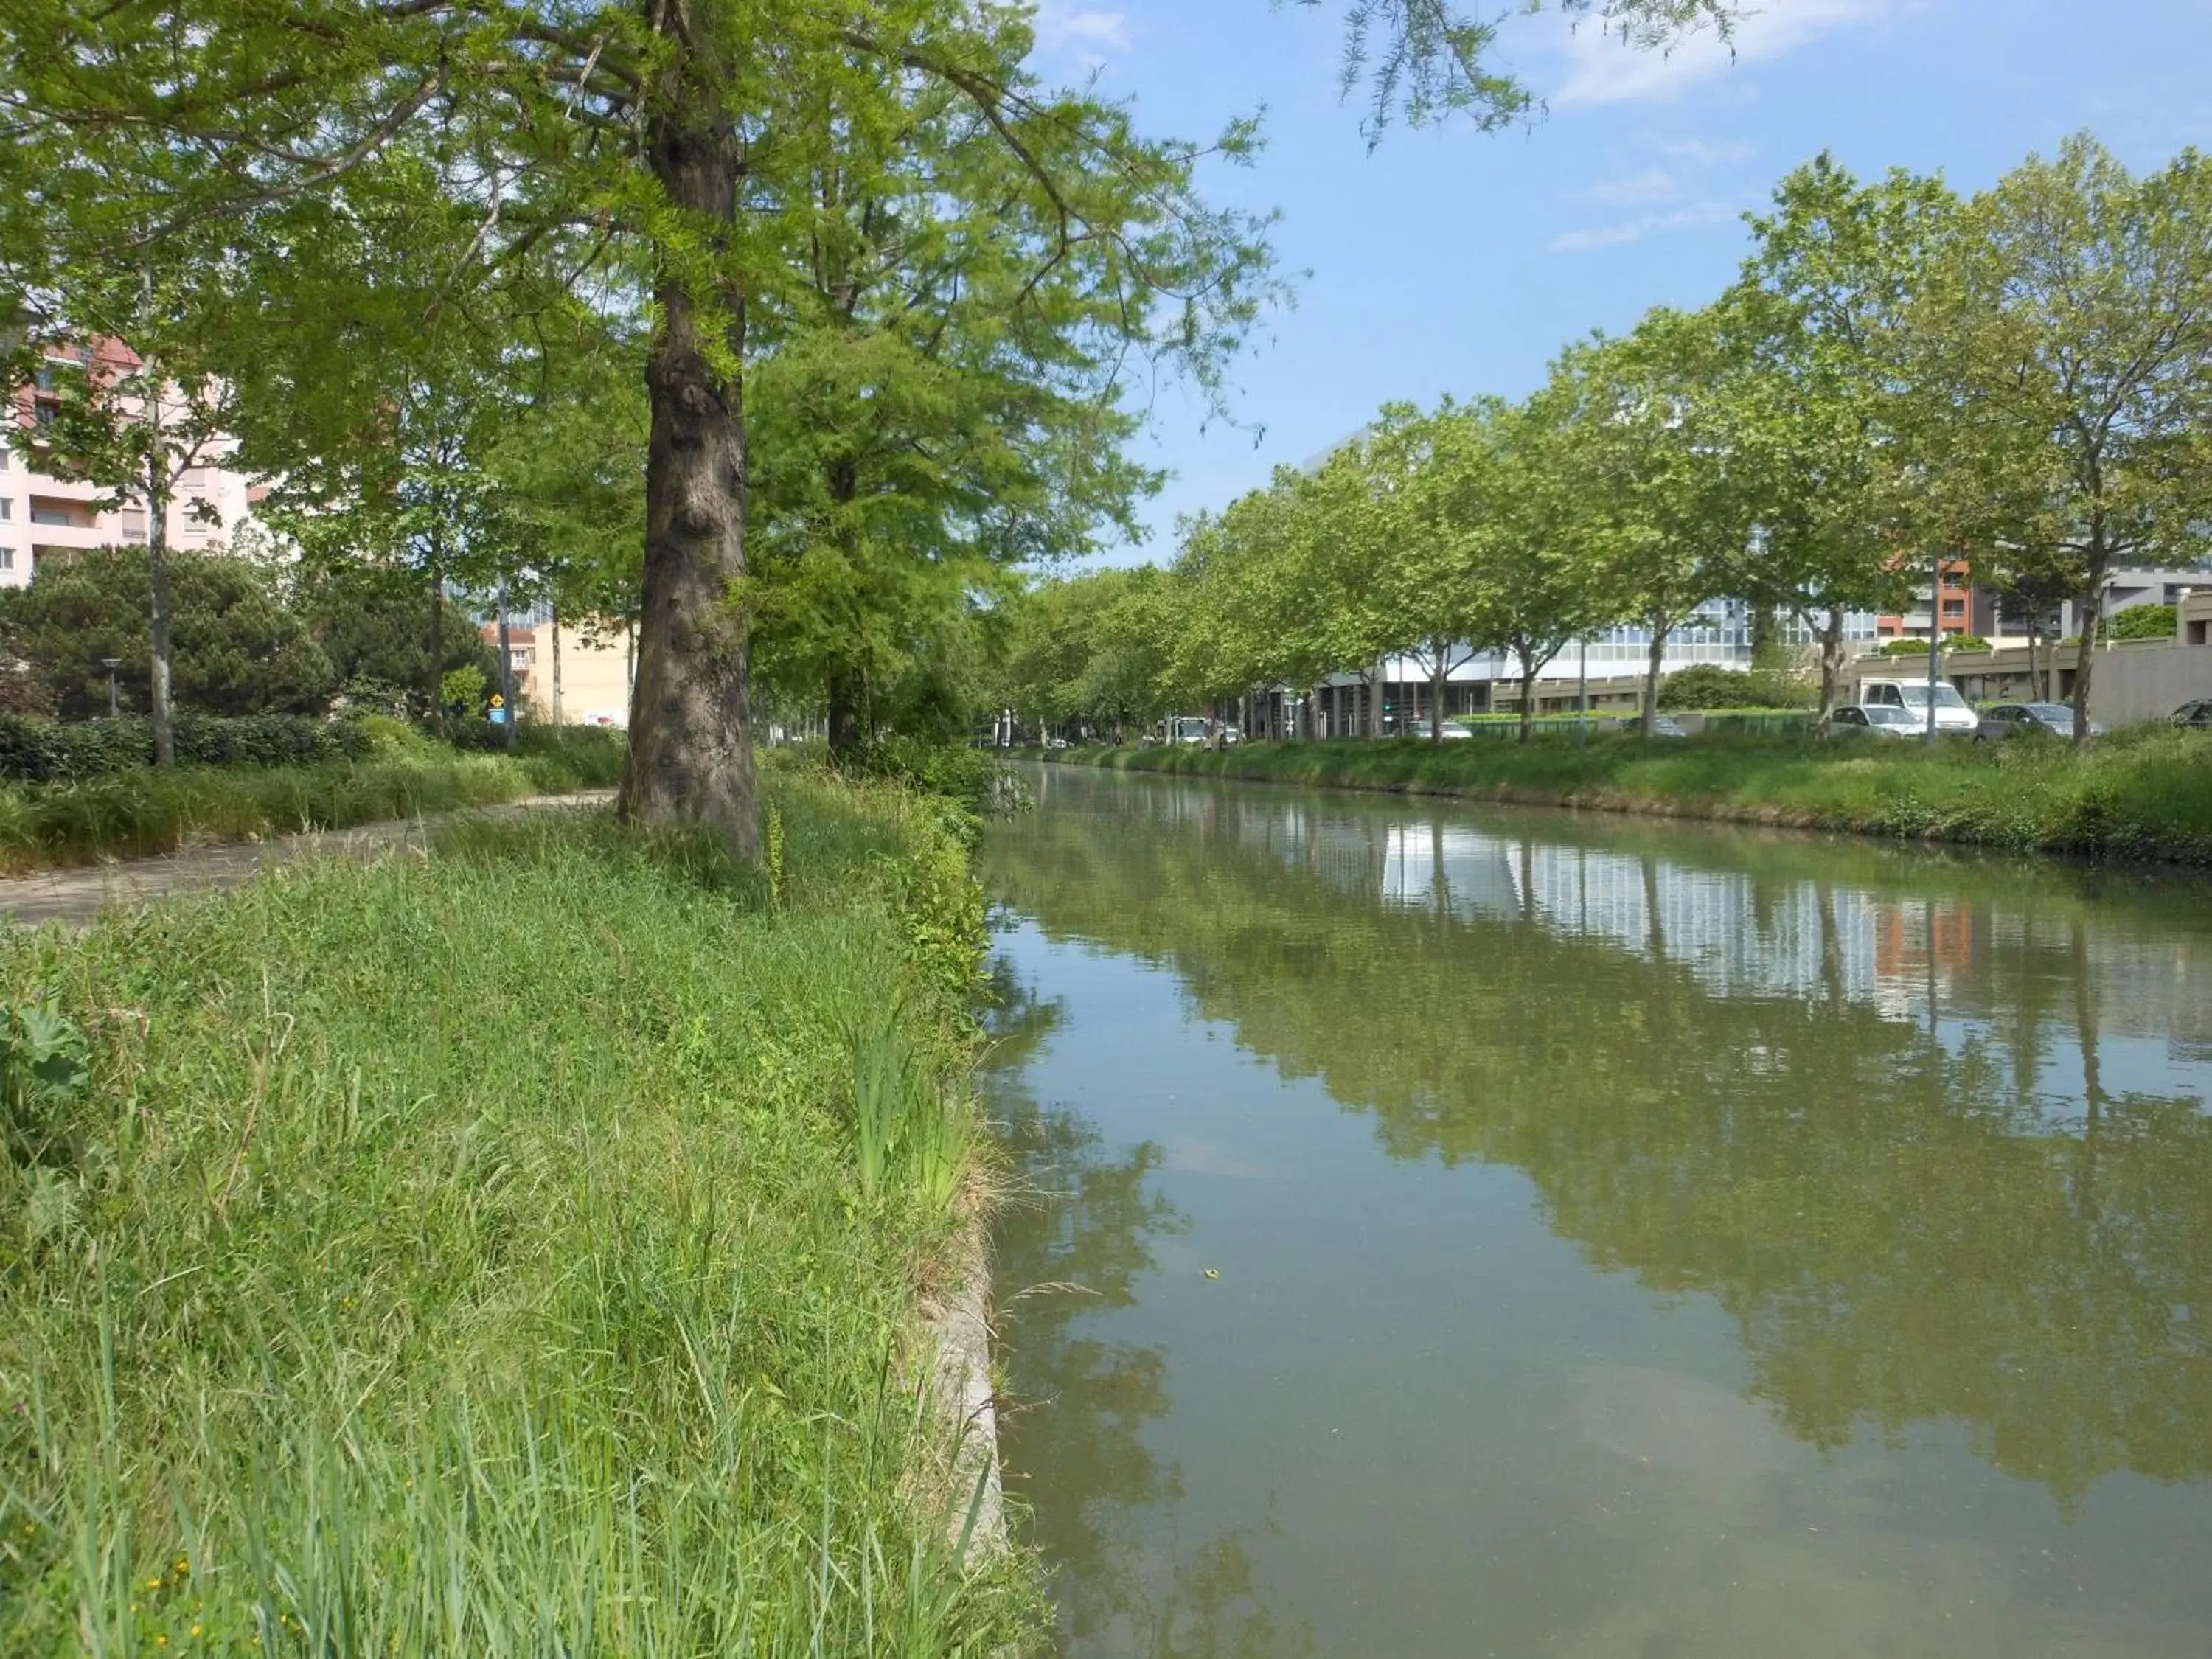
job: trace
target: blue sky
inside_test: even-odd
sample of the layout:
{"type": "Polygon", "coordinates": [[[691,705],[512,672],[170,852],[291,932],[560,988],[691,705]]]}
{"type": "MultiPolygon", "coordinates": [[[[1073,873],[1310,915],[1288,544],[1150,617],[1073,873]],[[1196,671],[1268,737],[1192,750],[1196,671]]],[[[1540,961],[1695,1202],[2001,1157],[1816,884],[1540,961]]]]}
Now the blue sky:
{"type": "Polygon", "coordinates": [[[1253,168],[1222,168],[1207,180],[1213,199],[1282,214],[1276,240],[1285,270],[1300,273],[1295,306],[1270,318],[1235,373],[1237,428],[1206,427],[1202,404],[1173,385],[1158,389],[1146,454],[1176,475],[1149,511],[1152,541],[1116,558],[1170,557],[1177,514],[1223,506],[1285,462],[1301,463],[1357,428],[1386,400],[1528,392],[1560,345],[1595,328],[1620,331],[1653,304],[1702,304],[1730,280],[1747,246],[1740,215],[1764,202],[1779,176],[1826,147],[1863,175],[1897,166],[1942,173],[1962,191],[1985,186],[2024,156],[2087,127],[2137,168],[2158,164],[2189,143],[2212,149],[2212,3],[2205,0],[1765,0],[1739,27],[1734,52],[1699,38],[1664,56],[1634,53],[1551,15],[1511,22],[1502,59],[1547,100],[1548,112],[1532,127],[1484,136],[1462,127],[1392,131],[1370,155],[1358,131],[1362,109],[1336,98],[1342,2],[1274,7],[1267,0],[1046,0],[1040,15],[1040,66],[1056,80],[1096,71],[1103,94],[1130,100],[1146,132],[1196,137],[1264,106],[1269,147],[1253,168]]]}

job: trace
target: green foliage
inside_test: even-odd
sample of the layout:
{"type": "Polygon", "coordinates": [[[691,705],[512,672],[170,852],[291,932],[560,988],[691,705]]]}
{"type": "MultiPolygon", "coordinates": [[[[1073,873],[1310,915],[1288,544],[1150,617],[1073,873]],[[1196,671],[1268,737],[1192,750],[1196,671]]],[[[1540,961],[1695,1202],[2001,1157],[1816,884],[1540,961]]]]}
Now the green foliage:
{"type": "MultiPolygon", "coordinates": [[[[193,551],[169,556],[174,598],[173,691],[179,708],[219,714],[319,712],[337,684],[332,665],[288,599],[282,573],[275,564],[233,554],[193,551]]],[[[142,713],[149,708],[150,586],[143,550],[110,547],[47,560],[28,586],[0,591],[0,641],[53,688],[59,713],[75,720],[106,714],[108,705],[107,657],[119,659],[115,678],[124,708],[142,713]]]]}
{"type": "Polygon", "coordinates": [[[447,708],[463,711],[464,718],[479,716],[486,704],[489,678],[482,667],[472,663],[446,672],[440,680],[441,700],[447,708]]]}
{"type": "Polygon", "coordinates": [[[2172,605],[2147,604],[2130,606],[2115,613],[2105,623],[2102,631],[2106,637],[2119,640],[2174,640],[2178,629],[2178,606],[2172,605]]]}
{"type": "Polygon", "coordinates": [[[35,1000],[0,1004],[0,1152],[16,1166],[45,1160],[52,1148],[57,1126],[68,1109],[74,1105],[89,1083],[89,1051],[82,1030],[59,1010],[50,994],[35,1000]]]}
{"type": "Polygon", "coordinates": [[[1986,652],[1991,648],[1990,641],[1984,636],[1966,633],[1949,635],[1946,641],[1947,650],[1956,652],[1986,652]]]}
{"type": "Polygon", "coordinates": [[[474,668],[487,684],[496,679],[497,655],[465,607],[453,603],[440,607],[436,670],[433,673],[430,596],[412,578],[357,562],[307,573],[297,606],[347,697],[357,702],[427,717],[425,688],[457,668],[474,668]]]}
{"type": "Polygon", "coordinates": [[[1658,705],[1662,710],[1739,709],[1801,709],[1813,707],[1817,694],[1802,678],[1768,672],[1746,672],[1726,669],[1715,665],[1693,665],[1666,678],[1662,684],[1658,705]]]}
{"type": "Polygon", "coordinates": [[[1022,796],[1018,781],[992,753],[961,744],[942,743],[896,733],[873,741],[848,764],[854,772],[887,781],[925,795],[952,802],[977,821],[1018,803],[1022,796]]]}
{"type": "MultiPolygon", "coordinates": [[[[283,714],[233,717],[185,715],[176,720],[176,751],[179,761],[219,765],[276,766],[304,765],[362,757],[373,749],[369,733],[357,722],[283,714]]],[[[59,724],[0,714],[0,780],[35,782],[76,781],[153,764],[154,742],[151,723],[141,715],[59,724]]]]}
{"type": "Polygon", "coordinates": [[[932,1275],[953,1224],[931,1196],[896,1183],[877,1204],[854,1204],[849,1031],[896,1016],[906,1053],[955,1073],[963,986],[928,981],[903,949],[902,866],[942,841],[927,812],[896,792],[786,774],[771,787],[792,832],[786,906],[770,915],[757,880],[692,836],[646,836],[589,812],[466,828],[421,859],[305,863],[233,894],[112,918],[81,939],[18,933],[0,942],[0,1000],[53,1003],[88,1036],[90,1085],[53,1109],[54,1141],[82,1155],[0,1193],[0,1371],[36,1411],[0,1414],[0,1650],[211,1650],[370,1654],[535,1650],[553,1619],[566,1646],[608,1653],[983,1654],[1027,1643],[1038,1597],[1019,1558],[962,1563],[948,1541],[933,1472],[953,1430],[919,1418],[898,1365],[916,1346],[911,1286],[932,1275]]]}

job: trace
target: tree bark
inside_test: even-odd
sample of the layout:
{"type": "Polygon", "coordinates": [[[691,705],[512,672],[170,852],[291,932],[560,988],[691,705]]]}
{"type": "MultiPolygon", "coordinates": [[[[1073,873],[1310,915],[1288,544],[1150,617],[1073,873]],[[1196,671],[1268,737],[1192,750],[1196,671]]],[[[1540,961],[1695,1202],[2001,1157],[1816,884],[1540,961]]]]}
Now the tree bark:
{"type": "Polygon", "coordinates": [[[169,768],[175,764],[172,693],[173,631],[173,598],[167,556],[166,461],[160,441],[159,373],[152,373],[149,401],[157,411],[149,417],[154,438],[147,461],[148,504],[148,547],[150,597],[149,621],[151,647],[149,707],[156,767],[169,768]]]}
{"type": "Polygon", "coordinates": [[[1431,703],[1430,712],[1431,739],[1431,744],[1440,744],[1442,738],[1442,726],[1448,668],[1444,649],[1440,647],[1437,655],[1431,681],[1431,703]]]}
{"type": "Polygon", "coordinates": [[[841,667],[829,676],[826,687],[828,746],[832,758],[842,762],[856,758],[864,743],[862,708],[866,696],[858,673],[841,667]]]}
{"type": "Polygon", "coordinates": [[[2102,592],[2108,556],[2100,546],[2092,555],[2087,584],[2081,600],[2081,617],[2072,704],[2074,714],[2073,744],[2077,750],[2087,746],[2089,740],[2089,707],[2095,647],[2100,626],[2102,592]]]}
{"type": "Polygon", "coordinates": [[[430,628],[427,659],[427,694],[429,720],[434,732],[441,738],[446,735],[443,647],[444,602],[441,544],[442,531],[434,524],[431,532],[431,551],[429,562],[430,594],[430,628]]]}
{"type": "Polygon", "coordinates": [[[1820,702],[1815,727],[1815,736],[1824,740],[1832,735],[1842,667],[1845,611],[1838,605],[1830,606],[1820,635],[1820,702]]]}
{"type": "Polygon", "coordinates": [[[1648,742],[1655,737],[1658,705],[1658,690],[1663,659],[1664,646],[1669,629],[1665,624],[1654,621],[1643,694],[1642,738],[1648,742]]]}
{"type": "MultiPolygon", "coordinates": [[[[645,570],[628,757],[617,809],[624,822],[701,823],[720,835],[742,858],[758,856],[760,832],[750,716],[748,623],[734,590],[745,574],[745,459],[741,382],[724,368],[742,356],[745,294],[732,281],[712,298],[727,322],[721,338],[708,338],[697,298],[676,264],[665,262],[655,276],[659,319],[645,372],[652,417],[647,455],[645,570]]],[[[645,145],[652,170],[675,206],[717,228],[733,227],[737,209],[738,141],[707,72],[685,44],[675,43],[677,94],[647,124],[645,145]]]]}
{"type": "Polygon", "coordinates": [[[1534,720],[1534,699],[1536,682],[1541,666],[1534,661],[1533,653],[1520,653],[1522,670],[1520,677],[1521,704],[1518,740],[1525,744],[1531,738],[1534,720]]]}

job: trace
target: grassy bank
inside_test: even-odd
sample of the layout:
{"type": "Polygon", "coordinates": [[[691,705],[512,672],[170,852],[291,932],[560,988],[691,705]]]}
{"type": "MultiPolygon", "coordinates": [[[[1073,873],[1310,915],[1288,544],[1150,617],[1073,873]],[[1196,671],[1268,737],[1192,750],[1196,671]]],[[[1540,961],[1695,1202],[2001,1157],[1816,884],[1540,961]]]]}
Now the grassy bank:
{"type": "Polygon", "coordinates": [[[1923,744],[1717,737],[1648,744],[1611,735],[1579,745],[1570,741],[1348,742],[1247,744],[1218,753],[1190,747],[1071,751],[1069,763],[1328,787],[1455,795],[1487,801],[1563,805],[1834,830],[2000,848],[2212,866],[2212,738],[2202,733],[2148,728],[2112,735],[2081,756],[2058,744],[1923,744]]]}
{"type": "Polygon", "coordinates": [[[423,738],[386,743],[368,757],[302,766],[183,766],[173,770],[131,769],[70,781],[0,787],[0,874],[167,853],[189,846],[331,829],[618,783],[624,750],[618,733],[583,732],[534,736],[527,750],[515,755],[466,754],[423,738]]]}
{"type": "Polygon", "coordinates": [[[917,1420],[915,1302],[954,1241],[968,1108],[961,1079],[982,920],[961,847],[933,810],[898,792],[782,775],[774,782],[773,873],[735,869],[701,842],[636,838],[599,812],[456,830],[429,858],[301,865],[230,895],[106,921],[88,936],[0,939],[11,1132],[0,1184],[0,1653],[166,1654],[984,1655],[1024,1626],[1030,1604],[1012,1564],[962,1571],[928,1474],[943,1435],[917,1420]]]}

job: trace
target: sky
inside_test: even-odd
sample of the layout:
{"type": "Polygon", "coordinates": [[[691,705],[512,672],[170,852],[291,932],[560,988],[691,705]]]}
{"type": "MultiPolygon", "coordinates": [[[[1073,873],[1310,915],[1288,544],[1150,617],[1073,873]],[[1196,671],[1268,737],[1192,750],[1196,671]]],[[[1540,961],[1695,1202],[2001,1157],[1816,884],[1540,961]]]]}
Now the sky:
{"type": "Polygon", "coordinates": [[[1363,426],[1385,401],[1528,393],[1561,346],[1596,329],[1620,332],[1655,304],[1702,305],[1731,281],[1749,246],[1741,215],[1765,204],[1783,174],[1826,149],[1863,177],[1898,167],[1942,175],[1968,193],[2075,131],[2092,130],[2131,167],[2154,167],[2189,144],[2212,149],[2212,0],[1751,0],[1730,46],[1701,35],[1662,53],[1637,52],[1553,14],[1508,23],[1498,59],[1545,101],[1534,122],[1485,136],[1465,125],[1389,131],[1371,153],[1360,131],[1364,106],[1337,96],[1344,0],[1308,6],[1261,0],[1043,0],[1036,66],[1055,82],[1095,75],[1101,94],[1128,102],[1139,130],[1153,137],[1211,137],[1233,118],[1263,111],[1267,147],[1250,167],[1218,167],[1204,178],[1211,200],[1281,216],[1273,237],[1295,301],[1267,318],[1234,371],[1231,422],[1210,419],[1203,400],[1171,381],[1144,391],[1152,419],[1139,453],[1174,475],[1147,511],[1149,541],[1108,555],[1113,562],[1173,556],[1178,516],[1224,507],[1282,464],[1304,464],[1363,426]]]}

